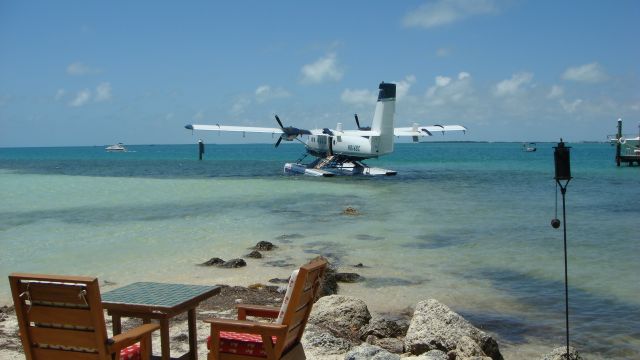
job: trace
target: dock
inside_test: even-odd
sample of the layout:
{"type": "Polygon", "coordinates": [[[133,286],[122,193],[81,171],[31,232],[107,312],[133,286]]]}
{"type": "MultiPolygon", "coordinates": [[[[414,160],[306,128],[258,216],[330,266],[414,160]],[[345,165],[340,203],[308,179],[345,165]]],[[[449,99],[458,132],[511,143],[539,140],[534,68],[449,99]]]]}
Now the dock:
{"type": "Polygon", "coordinates": [[[617,134],[614,136],[610,136],[610,140],[616,145],[616,153],[615,160],[617,166],[621,166],[621,164],[625,163],[632,167],[636,162],[639,167],[640,165],[640,123],[639,126],[639,130],[638,137],[626,136],[622,135],[622,119],[618,119],[617,130],[617,134]]]}

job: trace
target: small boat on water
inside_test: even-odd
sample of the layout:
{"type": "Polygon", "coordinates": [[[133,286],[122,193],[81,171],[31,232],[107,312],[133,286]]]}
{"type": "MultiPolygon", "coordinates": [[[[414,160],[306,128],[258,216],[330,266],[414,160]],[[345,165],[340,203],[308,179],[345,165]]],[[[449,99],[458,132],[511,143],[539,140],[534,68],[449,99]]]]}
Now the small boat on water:
{"type": "Polygon", "coordinates": [[[523,146],[523,151],[526,152],[533,152],[537,151],[536,144],[537,143],[524,143],[523,146]]]}
{"type": "Polygon", "coordinates": [[[105,150],[108,152],[126,152],[127,150],[122,143],[118,143],[107,147],[106,148],[105,150]]]}

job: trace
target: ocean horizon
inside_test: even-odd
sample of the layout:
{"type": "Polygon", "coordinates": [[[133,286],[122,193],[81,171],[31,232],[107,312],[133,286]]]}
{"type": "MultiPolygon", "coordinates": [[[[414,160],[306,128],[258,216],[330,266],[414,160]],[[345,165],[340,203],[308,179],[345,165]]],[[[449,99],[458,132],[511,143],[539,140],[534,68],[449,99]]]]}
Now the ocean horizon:
{"type": "MultiPolygon", "coordinates": [[[[0,148],[0,248],[0,273],[6,280],[0,291],[0,304],[11,304],[7,275],[12,272],[34,272],[98,276],[105,290],[136,281],[160,281],[205,284],[249,285],[288,275],[292,269],[318,254],[327,257],[340,271],[360,273],[364,281],[340,286],[340,294],[362,297],[374,312],[399,312],[431,296],[443,302],[479,327],[495,335],[506,358],[533,358],[564,344],[564,282],[562,229],[553,229],[549,223],[556,215],[556,193],[553,164],[553,143],[539,141],[537,152],[522,152],[522,142],[430,142],[396,144],[395,153],[366,163],[398,171],[397,176],[377,178],[353,177],[317,178],[283,175],[283,164],[301,158],[303,146],[291,144],[274,149],[273,144],[206,144],[205,160],[197,161],[197,145],[127,145],[128,153],[108,153],[102,146],[0,148]],[[279,247],[262,259],[248,259],[246,268],[222,269],[197,266],[212,257],[243,258],[258,241],[271,241],[279,247]],[[356,208],[358,216],[347,216],[342,213],[346,207],[356,208]]],[[[604,142],[571,143],[572,178],[566,193],[571,341],[589,359],[627,359],[640,357],[639,243],[638,228],[640,189],[640,167],[615,167],[614,148],[604,142]]],[[[558,197],[558,218],[562,218],[561,201],[558,197]]]]}

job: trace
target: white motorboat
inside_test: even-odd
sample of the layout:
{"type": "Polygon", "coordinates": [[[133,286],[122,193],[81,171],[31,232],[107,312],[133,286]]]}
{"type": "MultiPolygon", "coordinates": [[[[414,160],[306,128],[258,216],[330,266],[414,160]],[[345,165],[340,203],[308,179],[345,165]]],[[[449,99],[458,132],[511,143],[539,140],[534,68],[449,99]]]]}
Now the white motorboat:
{"type": "Polygon", "coordinates": [[[526,152],[533,152],[537,151],[536,144],[537,143],[524,143],[523,146],[523,151],[526,152]]]}
{"type": "Polygon", "coordinates": [[[118,143],[107,147],[106,148],[105,150],[108,152],[126,152],[127,150],[122,143],[118,143]]]}

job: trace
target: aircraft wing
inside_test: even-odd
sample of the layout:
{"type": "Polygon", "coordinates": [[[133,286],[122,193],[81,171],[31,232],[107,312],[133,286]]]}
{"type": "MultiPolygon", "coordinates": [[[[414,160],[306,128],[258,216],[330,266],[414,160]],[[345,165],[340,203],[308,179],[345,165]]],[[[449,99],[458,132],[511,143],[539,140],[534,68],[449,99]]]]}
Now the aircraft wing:
{"type": "Polygon", "coordinates": [[[330,129],[331,134],[329,135],[342,136],[354,136],[363,137],[378,136],[381,134],[380,133],[376,131],[364,130],[345,130],[341,131],[330,129]]]}
{"type": "Polygon", "coordinates": [[[253,127],[249,126],[231,126],[215,124],[216,125],[210,125],[190,124],[185,126],[186,129],[193,130],[215,131],[238,132],[263,133],[277,134],[298,135],[318,135],[323,134],[323,129],[314,129],[310,130],[300,129],[290,127],[280,128],[253,127]]]}
{"type": "Polygon", "coordinates": [[[185,126],[186,129],[193,130],[223,131],[234,132],[250,132],[261,133],[282,134],[283,132],[281,128],[250,127],[246,126],[238,126],[212,125],[205,125],[191,124],[185,126]]]}
{"type": "Polygon", "coordinates": [[[415,123],[412,127],[408,127],[394,128],[394,136],[409,136],[416,137],[433,136],[434,133],[440,133],[444,134],[446,132],[459,131],[466,132],[467,130],[464,126],[458,125],[439,125],[421,126],[415,123]]]}

